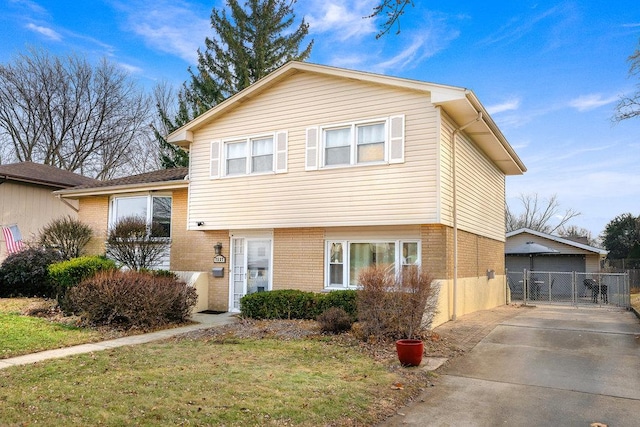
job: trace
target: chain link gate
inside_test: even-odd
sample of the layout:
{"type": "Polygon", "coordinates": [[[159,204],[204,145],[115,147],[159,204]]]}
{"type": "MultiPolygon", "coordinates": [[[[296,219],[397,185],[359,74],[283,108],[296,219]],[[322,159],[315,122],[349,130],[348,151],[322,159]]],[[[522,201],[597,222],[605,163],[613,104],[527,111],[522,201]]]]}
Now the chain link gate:
{"type": "Polygon", "coordinates": [[[525,269],[521,272],[507,271],[507,282],[511,295],[511,301],[521,301],[525,304],[530,303],[569,304],[574,306],[583,305],[614,306],[626,308],[630,308],[630,290],[628,273],[593,273],[530,271],[525,269]]]}

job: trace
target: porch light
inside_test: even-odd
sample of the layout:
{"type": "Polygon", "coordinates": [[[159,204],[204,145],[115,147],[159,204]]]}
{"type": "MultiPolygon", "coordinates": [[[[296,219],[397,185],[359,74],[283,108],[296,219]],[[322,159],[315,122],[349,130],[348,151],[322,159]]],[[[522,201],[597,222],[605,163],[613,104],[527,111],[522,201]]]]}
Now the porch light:
{"type": "Polygon", "coordinates": [[[221,255],[222,245],[221,241],[216,243],[218,244],[214,245],[215,255],[221,255]]]}

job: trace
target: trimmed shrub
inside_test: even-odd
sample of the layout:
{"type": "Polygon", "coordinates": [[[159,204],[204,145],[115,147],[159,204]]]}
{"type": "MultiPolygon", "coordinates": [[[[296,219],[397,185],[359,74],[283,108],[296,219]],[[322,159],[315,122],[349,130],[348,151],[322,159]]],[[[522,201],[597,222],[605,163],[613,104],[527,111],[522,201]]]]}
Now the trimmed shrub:
{"type": "Polygon", "coordinates": [[[92,236],[92,231],[89,226],[70,216],[66,216],[52,221],[41,230],[38,242],[40,246],[50,249],[54,249],[59,251],[64,259],[68,260],[80,256],[83,249],[90,240],[92,236]]]}
{"type": "Polygon", "coordinates": [[[353,323],[351,316],[343,309],[339,307],[331,307],[316,318],[319,323],[322,331],[335,334],[350,330],[353,323]]]}
{"type": "Polygon", "coordinates": [[[240,304],[241,316],[256,319],[311,319],[315,318],[314,312],[315,302],[314,293],[295,290],[277,290],[266,292],[259,292],[246,295],[240,299],[240,304]]]}
{"type": "Polygon", "coordinates": [[[84,256],[53,264],[48,267],[49,277],[55,288],[58,303],[63,311],[68,312],[74,311],[70,304],[66,300],[66,294],[70,288],[75,286],[84,280],[93,276],[99,271],[112,270],[117,268],[115,262],[104,257],[96,256],[84,256]]]}
{"type": "Polygon", "coordinates": [[[356,301],[357,295],[357,290],[337,290],[326,293],[317,294],[317,313],[319,314],[324,312],[333,307],[337,307],[343,309],[348,314],[352,321],[356,321],[358,317],[357,314],[357,305],[356,301]]]}
{"type": "Polygon", "coordinates": [[[55,297],[55,290],[49,278],[48,269],[49,265],[62,260],[62,256],[57,250],[34,248],[28,248],[19,252],[9,255],[4,261],[0,267],[0,297],[13,297],[17,296],[32,297],[36,296],[41,297],[51,298],[55,297]]]}
{"type": "Polygon", "coordinates": [[[240,300],[241,315],[246,318],[261,319],[315,319],[322,313],[333,307],[340,307],[350,316],[353,322],[357,318],[356,305],[356,291],[350,290],[333,291],[328,293],[316,293],[297,290],[276,290],[267,292],[259,292],[246,295],[240,300]]]}
{"type": "Polygon", "coordinates": [[[69,290],[68,295],[71,304],[79,309],[83,319],[93,325],[104,325],[124,329],[136,328],[149,329],[168,324],[182,322],[188,319],[197,300],[195,288],[187,286],[184,282],[168,277],[159,277],[146,273],[131,271],[124,272],[115,270],[99,272],[69,290]]]}

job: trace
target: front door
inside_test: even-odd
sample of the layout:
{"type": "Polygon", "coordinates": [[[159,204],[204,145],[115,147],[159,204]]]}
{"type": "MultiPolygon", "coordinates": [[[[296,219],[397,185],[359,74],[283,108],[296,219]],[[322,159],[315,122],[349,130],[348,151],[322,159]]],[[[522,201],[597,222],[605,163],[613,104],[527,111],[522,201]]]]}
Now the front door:
{"type": "Polygon", "coordinates": [[[230,279],[230,305],[229,310],[235,312],[240,311],[240,299],[245,295],[250,293],[267,291],[271,290],[272,239],[267,239],[234,237],[232,240],[232,260],[231,258],[232,273],[230,279]]]}

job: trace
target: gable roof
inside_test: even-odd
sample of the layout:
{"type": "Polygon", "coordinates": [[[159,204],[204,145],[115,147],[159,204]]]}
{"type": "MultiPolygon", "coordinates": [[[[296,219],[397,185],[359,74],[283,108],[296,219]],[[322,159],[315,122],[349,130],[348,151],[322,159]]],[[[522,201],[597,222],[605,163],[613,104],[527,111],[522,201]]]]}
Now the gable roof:
{"type": "Polygon", "coordinates": [[[155,190],[179,188],[188,187],[188,168],[185,167],[181,168],[176,168],[166,169],[104,181],[100,181],[64,190],[56,191],[55,194],[70,198],[94,195],[100,195],[150,190],[155,190]]]}
{"type": "Polygon", "coordinates": [[[607,250],[584,244],[567,239],[557,236],[541,232],[526,228],[523,228],[506,233],[507,238],[518,235],[523,234],[529,234],[556,242],[601,255],[607,255],[608,251],[607,250]]]}
{"type": "Polygon", "coordinates": [[[48,165],[28,162],[0,165],[0,180],[7,180],[39,185],[61,189],[73,187],[79,185],[83,185],[100,182],[94,179],[48,165]]]}
{"type": "Polygon", "coordinates": [[[422,92],[429,95],[432,103],[442,108],[459,127],[465,126],[465,132],[506,175],[518,175],[525,172],[526,168],[486,110],[472,91],[464,88],[443,85],[358,71],[344,69],[315,64],[291,61],[255,83],[234,95],[170,134],[166,140],[185,148],[193,141],[193,133],[230,110],[253,98],[291,76],[300,73],[313,73],[334,77],[422,92]]]}

